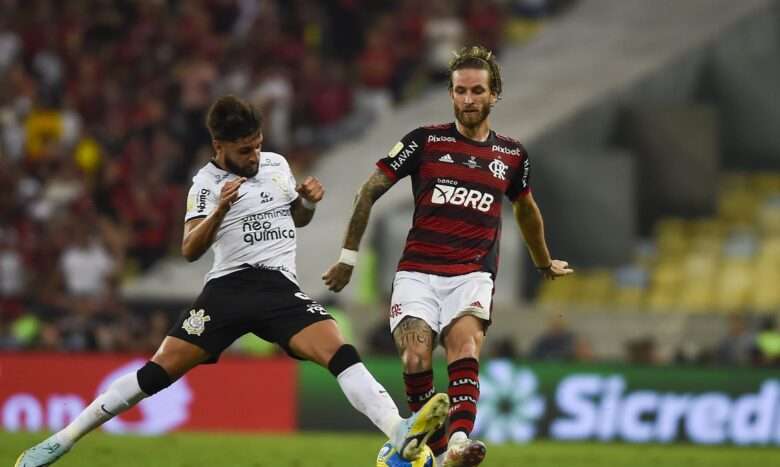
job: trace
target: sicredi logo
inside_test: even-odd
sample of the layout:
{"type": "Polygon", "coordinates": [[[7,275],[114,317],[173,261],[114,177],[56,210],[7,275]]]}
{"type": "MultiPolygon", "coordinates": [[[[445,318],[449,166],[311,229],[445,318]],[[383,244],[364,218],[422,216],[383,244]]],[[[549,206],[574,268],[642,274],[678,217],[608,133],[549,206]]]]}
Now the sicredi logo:
{"type": "Polygon", "coordinates": [[[443,136],[429,135],[427,141],[429,143],[448,142],[455,143],[456,141],[454,137],[443,136]]]}
{"type": "Polygon", "coordinates": [[[509,155],[520,156],[521,152],[520,148],[517,148],[511,149],[501,146],[497,145],[493,145],[492,147],[492,151],[497,152],[498,152],[509,155]]]}
{"type": "Polygon", "coordinates": [[[551,437],[562,439],[575,439],[598,438],[605,441],[618,438],[634,442],[669,442],[675,439],[680,428],[693,443],[716,444],[730,441],[739,444],[753,444],[780,443],[780,424],[776,424],[775,417],[780,406],[780,384],[774,380],[765,381],[757,394],[744,394],[733,399],[726,393],[714,391],[700,394],[661,392],[650,390],[640,390],[625,392],[626,383],[622,376],[574,375],[563,380],[558,386],[556,400],[563,416],[554,421],[550,428],[551,437]]]}
{"type": "Polygon", "coordinates": [[[491,193],[484,193],[478,190],[439,184],[436,184],[433,189],[431,202],[434,204],[448,204],[473,208],[483,212],[489,211],[495,198],[491,193]]]}
{"type": "Polygon", "coordinates": [[[538,391],[539,384],[532,370],[512,365],[505,361],[492,361],[485,369],[480,382],[481,394],[475,432],[493,442],[512,440],[520,442],[531,440],[543,429],[541,420],[549,418],[548,434],[550,438],[560,440],[587,440],[667,443],[685,439],[697,444],[780,444],[780,380],[765,379],[756,391],[733,395],[715,390],[699,393],[662,391],[638,388],[627,390],[629,386],[623,375],[573,374],[560,380],[547,403],[538,391]]]}

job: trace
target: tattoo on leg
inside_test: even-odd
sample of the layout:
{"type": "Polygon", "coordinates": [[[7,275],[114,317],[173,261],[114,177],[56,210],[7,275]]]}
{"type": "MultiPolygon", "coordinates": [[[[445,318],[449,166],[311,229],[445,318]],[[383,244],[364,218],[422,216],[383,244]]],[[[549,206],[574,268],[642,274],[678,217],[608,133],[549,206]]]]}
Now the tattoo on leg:
{"type": "Polygon", "coordinates": [[[402,351],[412,346],[423,346],[432,351],[433,347],[433,339],[434,335],[433,330],[429,327],[425,321],[417,318],[406,318],[399,324],[393,333],[395,343],[398,350],[402,351]]]}

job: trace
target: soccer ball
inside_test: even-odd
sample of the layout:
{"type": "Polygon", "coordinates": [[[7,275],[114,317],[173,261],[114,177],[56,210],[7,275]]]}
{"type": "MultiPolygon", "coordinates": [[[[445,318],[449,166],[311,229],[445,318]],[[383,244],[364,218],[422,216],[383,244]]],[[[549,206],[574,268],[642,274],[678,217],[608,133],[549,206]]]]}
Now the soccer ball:
{"type": "Polygon", "coordinates": [[[414,460],[410,461],[403,459],[388,440],[381,448],[377,457],[376,467],[435,467],[435,459],[433,453],[426,444],[421,454],[414,460]]]}

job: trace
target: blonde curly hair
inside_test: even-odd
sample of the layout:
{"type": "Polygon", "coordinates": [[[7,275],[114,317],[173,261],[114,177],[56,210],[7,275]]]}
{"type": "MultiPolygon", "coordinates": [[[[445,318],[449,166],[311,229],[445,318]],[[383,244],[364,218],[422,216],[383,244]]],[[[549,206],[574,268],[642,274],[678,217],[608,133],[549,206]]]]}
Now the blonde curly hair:
{"type": "Polygon", "coordinates": [[[482,46],[469,46],[462,48],[458,51],[454,53],[454,57],[450,61],[449,65],[450,77],[448,87],[449,90],[453,90],[452,73],[457,70],[466,68],[483,69],[487,70],[489,75],[489,82],[490,90],[498,96],[500,96],[502,89],[502,83],[499,66],[492,51],[482,46]]]}

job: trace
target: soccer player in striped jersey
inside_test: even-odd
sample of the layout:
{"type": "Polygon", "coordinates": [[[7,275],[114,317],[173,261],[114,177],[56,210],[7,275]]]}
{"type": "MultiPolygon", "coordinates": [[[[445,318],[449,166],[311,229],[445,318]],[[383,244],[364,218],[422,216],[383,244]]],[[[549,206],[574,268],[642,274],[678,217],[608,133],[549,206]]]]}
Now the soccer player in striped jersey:
{"type": "Polygon", "coordinates": [[[402,138],[377,165],[377,169],[361,187],[356,199],[339,260],[322,277],[330,290],[341,291],[350,280],[360,242],[368,222],[372,205],[401,178],[410,175],[415,205],[413,221],[393,285],[390,312],[390,328],[403,363],[407,395],[411,410],[418,410],[433,394],[432,353],[437,341],[443,345],[448,363],[450,408],[448,428],[430,438],[429,444],[443,467],[470,467],[480,464],[487,453],[484,443],[468,438],[474,426],[479,395],[479,355],[491,317],[491,302],[498,263],[502,200],[505,196],[513,203],[515,219],[521,230],[534,263],[545,279],[553,279],[573,273],[567,262],[552,258],[546,244],[541,213],[532,195],[529,183],[530,164],[527,152],[519,142],[491,131],[488,117],[502,90],[500,70],[493,54],[484,47],[463,48],[451,62],[449,89],[456,122],[417,128],[402,138]]]}

